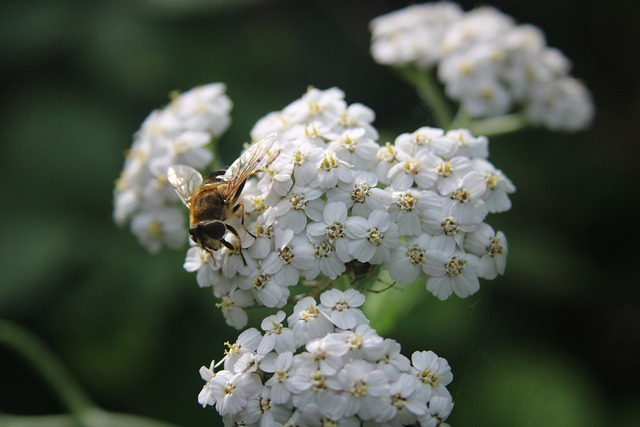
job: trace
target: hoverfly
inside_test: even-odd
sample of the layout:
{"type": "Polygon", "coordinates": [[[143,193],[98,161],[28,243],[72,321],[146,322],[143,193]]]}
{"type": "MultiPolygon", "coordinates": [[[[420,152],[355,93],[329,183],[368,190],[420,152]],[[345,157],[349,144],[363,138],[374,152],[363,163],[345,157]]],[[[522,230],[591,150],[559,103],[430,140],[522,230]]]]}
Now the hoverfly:
{"type": "Polygon", "coordinates": [[[167,179],[173,187],[181,200],[189,210],[189,233],[192,240],[205,250],[211,253],[224,246],[231,250],[235,249],[233,245],[225,239],[225,235],[228,230],[238,239],[238,249],[245,265],[246,261],[242,252],[241,237],[237,230],[225,221],[240,209],[241,223],[247,232],[254,237],[244,225],[244,205],[242,201],[238,201],[240,195],[249,176],[255,172],[261,162],[273,145],[276,139],[276,134],[272,133],[263,139],[250,146],[243,154],[226,169],[217,170],[208,175],[206,179],[194,168],[183,165],[172,165],[167,172],[167,179]]]}

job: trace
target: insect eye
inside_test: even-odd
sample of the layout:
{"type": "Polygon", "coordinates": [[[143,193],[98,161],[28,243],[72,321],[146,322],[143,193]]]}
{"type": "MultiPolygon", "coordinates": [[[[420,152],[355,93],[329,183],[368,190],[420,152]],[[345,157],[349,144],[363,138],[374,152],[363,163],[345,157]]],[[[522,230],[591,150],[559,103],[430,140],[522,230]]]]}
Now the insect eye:
{"type": "Polygon", "coordinates": [[[209,237],[213,239],[218,240],[222,239],[226,231],[226,227],[223,222],[219,221],[213,221],[203,225],[205,232],[209,237]]]}

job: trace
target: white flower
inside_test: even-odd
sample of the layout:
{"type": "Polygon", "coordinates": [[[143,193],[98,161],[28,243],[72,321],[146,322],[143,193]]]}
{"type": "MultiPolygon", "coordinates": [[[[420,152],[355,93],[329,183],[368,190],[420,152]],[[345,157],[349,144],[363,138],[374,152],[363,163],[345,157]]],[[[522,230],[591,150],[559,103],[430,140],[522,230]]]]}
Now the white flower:
{"type": "Polygon", "coordinates": [[[321,338],[334,331],[334,327],[330,321],[323,315],[322,316],[315,300],[310,297],[306,297],[297,302],[293,310],[293,314],[289,316],[288,321],[289,327],[293,329],[297,344],[301,345],[315,338],[321,338]]]}
{"type": "MultiPolygon", "coordinates": [[[[229,344],[224,361],[224,370],[214,373],[214,362],[208,367],[199,368],[205,384],[197,399],[203,406],[214,405],[226,425],[305,425],[322,427],[323,423],[352,427],[363,425],[396,426],[414,424],[418,421],[429,423],[445,419],[452,407],[451,397],[445,386],[453,380],[448,362],[429,351],[415,352],[410,360],[400,354],[400,344],[390,339],[384,339],[366,324],[361,324],[352,330],[340,330],[336,332],[325,316],[319,315],[314,298],[307,297],[298,302],[289,320],[290,326],[299,333],[301,324],[306,331],[302,339],[293,344],[286,338],[288,350],[277,354],[269,350],[278,346],[278,336],[286,330],[282,325],[285,314],[280,312],[263,320],[262,327],[266,332],[263,338],[255,328],[243,332],[234,344],[229,344]]],[[[354,296],[353,306],[362,304],[359,293],[351,290],[341,294],[354,296]]],[[[336,291],[325,291],[321,296],[324,301],[336,295],[336,291]]]]}
{"type": "Polygon", "coordinates": [[[355,103],[348,106],[346,110],[342,115],[339,122],[344,129],[357,128],[361,128],[365,131],[364,136],[371,139],[376,140],[378,139],[378,132],[371,124],[375,118],[375,111],[364,105],[359,103],[355,103]]]}
{"type": "Polygon", "coordinates": [[[385,399],[386,407],[384,412],[386,420],[391,420],[391,425],[410,425],[415,423],[418,417],[425,415],[427,411],[427,403],[431,395],[431,391],[427,388],[422,386],[416,376],[404,373],[399,376],[397,380],[390,384],[389,391],[389,397],[385,399]]]}
{"type": "Polygon", "coordinates": [[[423,385],[430,388],[434,397],[439,396],[451,399],[451,395],[446,388],[453,378],[450,367],[446,359],[439,357],[432,351],[417,351],[412,354],[411,359],[414,374],[423,385]]]}
{"type": "Polygon", "coordinates": [[[439,2],[414,5],[378,17],[371,21],[370,28],[372,33],[371,54],[378,63],[384,64],[403,65],[409,63],[416,63],[419,67],[427,69],[432,67],[440,58],[442,54],[440,46],[443,35],[448,27],[462,16],[463,12],[457,4],[450,2],[439,2]]]}
{"type": "Polygon", "coordinates": [[[405,236],[414,236],[421,233],[423,215],[428,206],[438,205],[440,201],[439,197],[432,192],[422,191],[411,189],[403,191],[391,191],[391,198],[392,202],[389,209],[392,222],[397,224],[400,235],[405,236]]]}
{"type": "Polygon", "coordinates": [[[331,413],[340,418],[344,416],[344,409],[346,405],[337,386],[332,386],[335,381],[333,378],[329,378],[313,367],[307,364],[303,364],[297,368],[291,380],[291,385],[296,391],[291,398],[294,406],[302,410],[311,404],[315,404],[324,412],[331,413]]]}
{"type": "Polygon", "coordinates": [[[482,176],[486,184],[486,192],[481,196],[490,213],[503,212],[508,210],[512,207],[508,194],[515,192],[515,187],[512,183],[502,172],[498,170],[488,161],[480,159],[476,159],[473,164],[474,169],[482,176]]]}
{"type": "Polygon", "coordinates": [[[585,129],[589,126],[594,115],[595,109],[589,91],[581,82],[571,77],[565,77],[550,83],[546,82],[538,84],[532,91],[532,99],[525,112],[528,119],[535,124],[540,124],[553,130],[574,131],[585,129]]]}
{"type": "Polygon", "coordinates": [[[338,122],[342,114],[346,109],[346,103],[344,100],[344,93],[340,89],[334,88],[322,91],[316,88],[310,87],[300,100],[295,101],[283,109],[282,113],[285,119],[291,123],[302,123],[312,121],[331,125],[338,122]]]}
{"type": "Polygon", "coordinates": [[[346,417],[342,416],[341,412],[341,408],[333,406],[320,408],[316,403],[310,403],[305,406],[303,411],[300,414],[303,422],[299,422],[287,424],[288,425],[301,425],[313,427],[335,426],[336,427],[361,427],[361,422],[356,416],[346,417]]]}
{"type": "Polygon", "coordinates": [[[203,168],[209,164],[213,158],[213,153],[204,147],[210,142],[211,136],[207,132],[189,130],[180,133],[163,145],[156,156],[149,161],[149,170],[156,176],[160,176],[166,173],[168,167],[174,164],[184,164],[189,165],[197,169],[203,168]]]}
{"type": "Polygon", "coordinates": [[[464,245],[465,250],[479,257],[478,268],[479,276],[486,279],[493,279],[499,274],[504,274],[508,249],[505,235],[500,231],[496,233],[488,224],[481,224],[477,230],[466,235],[464,245]]]}
{"type": "Polygon", "coordinates": [[[270,396],[273,402],[277,404],[286,404],[289,400],[292,392],[297,391],[290,385],[291,377],[290,373],[292,369],[293,353],[289,351],[280,353],[275,360],[273,371],[264,369],[267,372],[271,372],[274,374],[265,382],[265,386],[270,387],[270,396]]]}
{"type": "Polygon", "coordinates": [[[383,184],[390,184],[389,173],[390,169],[399,161],[397,157],[399,150],[393,145],[389,142],[387,142],[384,147],[379,148],[377,153],[378,165],[376,172],[378,177],[379,182],[383,184]]]}
{"type": "Polygon", "coordinates": [[[352,331],[345,331],[335,334],[336,339],[344,339],[351,358],[357,357],[368,361],[375,362],[379,360],[384,354],[386,350],[386,346],[383,339],[376,333],[376,331],[367,324],[360,324],[352,331]]]}
{"type": "Polygon", "coordinates": [[[486,184],[481,175],[475,172],[469,172],[459,181],[458,186],[455,190],[448,194],[449,198],[446,202],[449,207],[449,215],[454,218],[456,222],[464,224],[476,224],[481,222],[488,213],[488,209],[482,198],[483,195],[486,190],[486,184]]]}
{"type": "Polygon", "coordinates": [[[210,132],[209,133],[214,136],[220,136],[229,126],[231,121],[229,116],[232,106],[230,99],[225,95],[226,85],[219,83],[214,83],[194,88],[181,94],[175,99],[169,107],[184,124],[185,128],[210,132]]]}
{"type": "Polygon", "coordinates": [[[359,308],[365,301],[364,295],[353,289],[348,289],[343,292],[337,289],[330,289],[322,294],[320,298],[322,304],[319,308],[322,313],[326,314],[327,318],[336,326],[341,329],[353,329],[358,325],[368,323],[364,314],[359,308]]]}
{"type": "Polygon", "coordinates": [[[392,339],[384,339],[383,345],[384,349],[384,352],[381,358],[377,360],[376,365],[378,369],[382,370],[390,381],[394,381],[403,373],[410,372],[410,360],[405,356],[400,353],[401,347],[399,343],[392,339]]]}
{"type": "Polygon", "coordinates": [[[327,200],[330,202],[339,202],[344,203],[347,208],[351,210],[351,216],[368,216],[372,210],[384,210],[388,209],[391,199],[389,193],[380,188],[376,188],[377,181],[377,177],[373,172],[363,171],[358,171],[352,183],[346,184],[339,182],[337,187],[327,191],[327,200]]]}
{"type": "Polygon", "coordinates": [[[321,159],[316,165],[317,171],[317,178],[319,187],[323,189],[327,189],[335,187],[339,181],[346,183],[350,183],[353,179],[353,175],[352,166],[343,160],[339,159],[336,153],[326,149],[321,159]]]}
{"type": "Polygon", "coordinates": [[[488,157],[488,139],[483,136],[475,137],[469,130],[464,129],[447,130],[446,137],[451,139],[454,143],[456,147],[455,156],[465,156],[473,159],[478,158],[484,159],[488,157]]]}
{"type": "Polygon", "coordinates": [[[379,210],[373,210],[367,219],[360,217],[351,217],[347,219],[346,224],[347,225],[346,232],[347,236],[354,240],[349,243],[349,254],[361,262],[369,262],[372,264],[381,264],[389,261],[390,257],[390,249],[395,248],[399,245],[399,236],[397,224],[391,223],[390,215],[386,212],[379,210]]]}
{"type": "Polygon", "coordinates": [[[339,259],[343,262],[347,262],[354,258],[349,253],[349,242],[351,241],[346,232],[347,208],[344,203],[334,202],[328,202],[323,209],[322,222],[315,222],[307,225],[306,231],[312,242],[319,244],[325,239],[332,245],[339,259]]]}
{"type": "Polygon", "coordinates": [[[426,264],[427,252],[430,242],[430,236],[424,233],[414,237],[408,238],[405,245],[402,245],[392,252],[389,271],[392,278],[401,284],[409,284],[415,281],[424,270],[425,272],[426,264]]]}
{"type": "Polygon", "coordinates": [[[212,361],[209,368],[202,366],[199,371],[202,379],[206,382],[202,389],[198,397],[198,401],[203,407],[208,406],[213,406],[215,402],[212,392],[210,382],[215,376],[216,374],[214,370],[215,361],[212,361]]]}
{"type": "Polygon", "coordinates": [[[164,243],[175,250],[185,244],[187,236],[183,215],[180,209],[172,207],[167,207],[156,210],[144,211],[134,216],[131,222],[131,229],[134,235],[136,235],[140,243],[146,247],[151,253],[157,253],[161,248],[164,243]]]}
{"type": "Polygon", "coordinates": [[[221,296],[221,303],[216,304],[221,310],[227,324],[237,329],[241,329],[245,327],[248,321],[248,317],[246,313],[243,309],[251,306],[254,302],[252,295],[249,291],[239,290],[235,290],[227,295],[221,296]]]}
{"type": "Polygon", "coordinates": [[[397,190],[407,190],[415,184],[421,189],[428,190],[432,188],[437,178],[436,168],[439,162],[439,158],[427,149],[423,148],[414,155],[411,155],[403,151],[399,151],[397,155],[398,163],[393,166],[389,169],[388,176],[391,186],[397,190]]]}
{"type": "Polygon", "coordinates": [[[263,306],[271,308],[284,306],[287,302],[290,292],[288,287],[279,285],[274,279],[273,275],[267,274],[259,268],[254,270],[245,278],[240,279],[238,286],[241,289],[245,289],[251,291],[255,300],[262,304],[263,306]]]}
{"type": "Polygon", "coordinates": [[[345,131],[329,144],[329,149],[334,151],[339,158],[359,169],[363,169],[370,168],[375,162],[379,145],[371,139],[365,135],[365,128],[350,128],[345,131]]]}
{"type": "Polygon", "coordinates": [[[396,138],[394,143],[397,148],[406,153],[413,156],[424,148],[437,155],[444,158],[448,158],[452,156],[456,150],[456,146],[449,138],[445,137],[445,133],[442,129],[424,126],[411,133],[403,133],[396,138]]]}
{"type": "Polygon", "coordinates": [[[464,298],[476,292],[479,288],[477,258],[473,255],[466,254],[460,250],[456,250],[452,252],[444,252],[432,249],[427,251],[426,258],[425,272],[431,277],[426,281],[426,289],[440,300],[445,300],[453,293],[462,298],[464,298]]]}
{"type": "Polygon", "coordinates": [[[273,274],[275,282],[283,286],[289,286],[294,285],[298,282],[301,272],[309,269],[313,266],[314,260],[314,250],[307,238],[302,235],[293,236],[293,230],[276,229],[274,233],[275,239],[275,252],[270,253],[265,259],[262,264],[263,270],[266,274],[273,274]]]}
{"type": "Polygon", "coordinates": [[[275,196],[283,196],[288,193],[292,185],[292,181],[291,177],[294,169],[294,164],[285,160],[288,160],[284,158],[280,159],[279,155],[276,160],[264,167],[264,172],[261,178],[258,182],[258,188],[261,194],[267,197],[271,195],[275,196]]]}
{"type": "Polygon", "coordinates": [[[320,197],[323,191],[317,188],[303,187],[296,186],[281,201],[276,204],[277,220],[281,228],[289,229],[293,230],[296,234],[301,232],[306,227],[308,218],[317,221],[322,220],[322,213],[325,203],[320,197]]]}
{"type": "Polygon", "coordinates": [[[249,328],[241,333],[233,344],[225,343],[227,350],[225,351],[224,364],[224,369],[230,371],[234,371],[234,365],[240,358],[244,354],[248,352],[252,353],[256,351],[261,340],[261,334],[256,328],[249,328]]]}
{"type": "Polygon", "coordinates": [[[425,210],[422,226],[424,231],[432,237],[432,245],[440,248],[446,252],[450,252],[454,251],[456,247],[462,248],[465,233],[476,229],[478,224],[462,224],[450,215],[450,206],[447,202],[442,204],[434,204],[425,210]]]}
{"type": "Polygon", "coordinates": [[[448,427],[448,424],[444,424],[444,420],[450,415],[454,405],[451,398],[442,396],[433,396],[428,403],[428,412],[419,420],[422,427],[448,427]]]}
{"type": "Polygon", "coordinates": [[[379,416],[384,408],[382,404],[382,399],[388,392],[389,385],[387,378],[383,372],[375,369],[374,365],[363,360],[355,360],[345,365],[337,374],[337,381],[344,394],[344,398],[346,402],[346,407],[344,411],[344,416],[348,417],[357,414],[361,420],[368,420],[373,419],[379,416]]]}
{"type": "Polygon", "coordinates": [[[305,346],[307,352],[297,355],[298,362],[312,367],[323,375],[328,376],[333,376],[341,369],[344,364],[343,356],[347,351],[347,347],[343,345],[343,341],[331,339],[330,337],[325,337],[318,339],[308,342],[305,346]]]}
{"type": "Polygon", "coordinates": [[[294,165],[293,174],[296,185],[303,186],[310,184],[316,177],[317,164],[321,161],[323,150],[315,146],[305,140],[285,146],[279,157],[285,162],[287,158],[294,165]]]}
{"type": "Polygon", "coordinates": [[[275,315],[269,316],[264,319],[261,324],[261,328],[265,331],[264,335],[257,350],[257,354],[265,354],[273,350],[274,350],[278,353],[289,351],[294,351],[296,347],[294,339],[294,335],[292,330],[283,326],[282,323],[285,317],[285,313],[282,311],[278,311],[275,315]]]}
{"type": "Polygon", "coordinates": [[[332,244],[327,240],[323,240],[318,243],[312,243],[315,253],[315,257],[316,261],[312,267],[303,274],[307,280],[311,280],[322,274],[330,279],[335,279],[347,270],[345,262],[341,260],[332,244]]]}
{"type": "Polygon", "coordinates": [[[259,395],[262,385],[259,378],[256,374],[234,374],[228,371],[223,370],[218,372],[209,382],[211,396],[215,402],[215,406],[218,412],[222,415],[239,413],[245,407],[250,399],[259,395]]]}

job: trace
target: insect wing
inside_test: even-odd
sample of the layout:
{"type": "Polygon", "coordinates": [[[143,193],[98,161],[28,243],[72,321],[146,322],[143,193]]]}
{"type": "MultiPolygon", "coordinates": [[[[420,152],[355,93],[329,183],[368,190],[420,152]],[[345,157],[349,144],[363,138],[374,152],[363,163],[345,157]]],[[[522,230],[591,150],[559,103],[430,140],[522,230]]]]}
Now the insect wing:
{"type": "Polygon", "coordinates": [[[190,201],[193,194],[201,185],[203,181],[203,177],[198,171],[191,167],[184,165],[174,165],[169,167],[167,174],[167,178],[169,182],[173,187],[182,202],[188,207],[190,207],[190,201]]]}
{"type": "Polygon", "coordinates": [[[228,168],[222,179],[229,184],[226,189],[225,196],[230,197],[234,195],[236,191],[257,168],[261,161],[266,155],[273,145],[276,139],[276,133],[271,133],[268,136],[252,145],[228,168]]]}

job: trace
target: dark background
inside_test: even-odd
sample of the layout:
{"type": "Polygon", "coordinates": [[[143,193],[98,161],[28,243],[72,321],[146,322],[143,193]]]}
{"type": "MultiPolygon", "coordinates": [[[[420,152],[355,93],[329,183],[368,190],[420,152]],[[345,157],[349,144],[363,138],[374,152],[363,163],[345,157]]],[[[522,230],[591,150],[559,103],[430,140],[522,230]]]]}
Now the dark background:
{"type": "MultiPolygon", "coordinates": [[[[208,289],[198,289],[194,276],[181,270],[185,251],[149,255],[126,229],[118,229],[111,221],[113,183],[119,173],[132,136],[148,113],[166,103],[169,92],[215,81],[225,82],[234,105],[232,127],[221,139],[224,161],[233,161],[256,119],[297,99],[310,84],[322,89],[337,86],[346,92],[348,103],[361,102],[374,109],[383,140],[433,122],[411,88],[369,57],[368,20],[410,3],[402,1],[121,0],[108,2],[69,0],[4,0],[0,5],[0,174],[2,197],[0,216],[0,317],[15,321],[43,339],[90,396],[104,409],[149,417],[181,425],[221,425],[213,409],[200,409],[196,398],[202,384],[197,368],[222,354],[224,340],[234,341],[238,333],[225,325],[208,289]]],[[[521,22],[536,24],[545,31],[549,45],[561,49],[574,63],[572,74],[585,81],[594,96],[598,112],[591,129],[574,135],[537,130],[491,139],[491,161],[517,185],[511,212],[489,216],[487,222],[508,235],[510,251],[506,276],[483,284],[479,293],[465,300],[436,301],[422,289],[392,290],[373,301],[372,324],[384,335],[400,341],[405,354],[428,348],[450,360],[455,380],[449,387],[457,401],[450,423],[456,426],[639,426],[640,297],[638,274],[638,123],[640,108],[637,64],[640,3],[632,1],[529,0],[490,3],[521,22]]],[[[32,367],[13,352],[0,346],[0,412],[16,414],[57,414],[64,409],[32,367]]],[[[462,2],[466,10],[478,3],[462,2]]]]}

